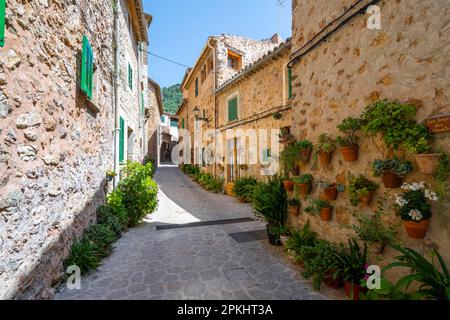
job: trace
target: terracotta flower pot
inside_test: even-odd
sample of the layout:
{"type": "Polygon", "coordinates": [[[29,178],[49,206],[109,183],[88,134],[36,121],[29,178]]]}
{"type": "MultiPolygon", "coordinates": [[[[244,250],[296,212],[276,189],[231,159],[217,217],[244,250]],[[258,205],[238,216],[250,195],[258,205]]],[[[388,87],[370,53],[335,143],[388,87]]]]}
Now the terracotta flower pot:
{"type": "Polygon", "coordinates": [[[402,184],[403,179],[398,176],[398,175],[391,171],[387,171],[383,173],[382,179],[384,184],[386,188],[399,188],[402,184]]]}
{"type": "Polygon", "coordinates": [[[283,181],[284,187],[286,191],[293,191],[294,187],[294,182],[287,180],[285,181],[283,181]]]}
{"type": "Polygon", "coordinates": [[[331,158],[331,153],[326,152],[322,151],[321,150],[318,154],[319,162],[322,167],[325,167],[329,165],[331,158]]]}
{"type": "Polygon", "coordinates": [[[385,243],[371,243],[367,246],[369,247],[369,251],[373,254],[382,254],[384,251],[385,247],[385,243]]]}
{"type": "Polygon", "coordinates": [[[344,146],[340,148],[344,160],[350,162],[357,161],[358,157],[358,152],[359,148],[358,145],[354,145],[350,146],[344,146]]]}
{"type": "Polygon", "coordinates": [[[416,162],[420,172],[424,174],[432,175],[437,171],[439,159],[440,159],[440,154],[416,154],[415,157],[416,162]]]}
{"type": "Polygon", "coordinates": [[[360,203],[366,206],[370,206],[371,203],[374,195],[375,191],[371,191],[366,195],[362,195],[359,197],[360,203]]]}
{"type": "Polygon", "coordinates": [[[325,273],[324,279],[324,283],[329,287],[335,289],[339,289],[343,287],[344,285],[344,283],[341,278],[337,277],[339,278],[334,279],[333,276],[336,271],[335,269],[331,269],[325,273]]]}
{"type": "Polygon", "coordinates": [[[310,184],[306,183],[302,183],[304,184],[297,184],[297,185],[299,192],[300,196],[304,199],[309,195],[310,191],[310,184]]]}
{"type": "Polygon", "coordinates": [[[234,185],[234,183],[232,182],[228,182],[227,184],[227,188],[226,191],[227,195],[231,196],[235,196],[233,191],[234,185]]]}
{"type": "Polygon", "coordinates": [[[367,292],[367,288],[365,288],[363,287],[358,284],[352,284],[351,282],[347,281],[345,281],[345,286],[344,284],[346,296],[350,299],[355,301],[359,300],[359,294],[362,293],[367,292]]]}
{"type": "Polygon", "coordinates": [[[323,199],[329,201],[333,201],[337,199],[338,191],[335,183],[329,187],[324,189],[323,194],[323,199]]]}
{"type": "Polygon", "coordinates": [[[430,223],[430,219],[426,219],[428,220],[423,220],[419,222],[409,221],[403,221],[406,231],[409,237],[415,239],[421,239],[425,238],[426,233],[428,229],[430,223]]]}
{"type": "Polygon", "coordinates": [[[321,208],[320,215],[321,220],[324,221],[329,221],[331,220],[331,216],[333,208],[331,207],[327,208],[321,208]]]}
{"type": "Polygon", "coordinates": [[[298,216],[299,211],[299,207],[297,206],[288,206],[288,214],[294,216],[298,216]]]}
{"type": "Polygon", "coordinates": [[[311,153],[311,149],[304,149],[300,151],[300,153],[302,160],[304,163],[308,163],[310,158],[311,153]]]}

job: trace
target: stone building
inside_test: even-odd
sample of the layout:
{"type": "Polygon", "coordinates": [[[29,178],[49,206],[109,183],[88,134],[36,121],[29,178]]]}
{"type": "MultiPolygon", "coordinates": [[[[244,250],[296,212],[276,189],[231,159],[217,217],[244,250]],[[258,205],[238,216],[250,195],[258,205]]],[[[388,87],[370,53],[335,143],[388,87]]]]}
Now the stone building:
{"type": "Polygon", "coordinates": [[[161,139],[160,135],[161,119],[162,114],[164,113],[160,86],[156,82],[151,79],[148,79],[148,109],[146,110],[147,126],[147,133],[146,133],[148,144],[146,152],[146,155],[157,163],[160,163],[160,151],[161,139]]]}
{"type": "Polygon", "coordinates": [[[160,154],[160,159],[159,164],[164,162],[168,163],[172,163],[172,151],[174,147],[178,144],[179,138],[178,120],[178,116],[170,114],[166,112],[161,115],[160,136],[160,148],[159,146],[160,154]]]}
{"type": "Polygon", "coordinates": [[[147,101],[147,65],[145,52],[148,42],[146,30],[151,20],[150,16],[144,14],[141,0],[129,1],[97,0],[85,1],[24,1],[9,0],[6,9],[5,45],[0,50],[0,298],[50,298],[53,294],[52,286],[62,279],[64,272],[62,265],[72,242],[95,218],[95,208],[104,202],[106,191],[109,187],[106,181],[107,169],[119,170],[120,147],[128,159],[140,160],[144,157],[143,115],[147,101]],[[121,137],[128,138],[127,144],[121,148],[121,137]]]}
{"type": "MultiPolygon", "coordinates": [[[[359,117],[367,104],[381,99],[396,100],[416,105],[418,110],[416,120],[421,122],[428,117],[449,112],[450,98],[449,56],[450,48],[450,35],[448,28],[450,21],[450,3],[445,0],[380,1],[375,3],[379,8],[381,15],[381,29],[368,28],[369,14],[364,14],[371,1],[342,0],[338,1],[319,0],[315,1],[292,0],[293,20],[292,53],[289,65],[292,69],[293,87],[292,116],[292,131],[297,139],[308,139],[317,144],[320,133],[327,133],[334,137],[338,135],[337,125],[348,116],[359,117]]],[[[335,152],[330,166],[324,170],[311,163],[301,169],[314,175],[316,183],[313,196],[319,196],[320,191],[316,184],[320,179],[337,182],[346,185],[349,174],[355,175],[361,173],[374,181],[371,165],[375,159],[386,159],[388,151],[384,143],[377,137],[368,137],[360,133],[360,159],[355,163],[344,162],[339,152],[335,152]]],[[[333,219],[330,223],[324,223],[313,217],[300,213],[298,222],[304,223],[310,217],[314,229],[323,237],[336,241],[344,241],[353,234],[337,225],[351,225],[354,221],[351,212],[366,210],[361,207],[351,208],[347,192],[339,195],[338,200],[334,203],[335,211],[333,219]]],[[[399,230],[399,237],[406,245],[424,253],[436,246],[450,264],[450,229],[444,227],[450,221],[448,207],[442,219],[438,219],[437,208],[432,208],[435,213],[425,240],[409,240],[402,226],[399,230]]],[[[389,200],[399,193],[399,189],[385,189],[381,182],[371,209],[375,211],[378,199],[386,192],[389,200]]],[[[435,151],[440,147],[450,151],[450,134],[443,133],[435,135],[435,151]]],[[[435,186],[432,176],[421,175],[417,169],[406,177],[406,182],[424,181],[435,186]]],[[[383,265],[397,253],[389,248],[379,262],[383,265]]],[[[388,216],[394,222],[400,222],[398,217],[388,216]]],[[[407,158],[414,163],[412,156],[406,153],[407,158]]]]}

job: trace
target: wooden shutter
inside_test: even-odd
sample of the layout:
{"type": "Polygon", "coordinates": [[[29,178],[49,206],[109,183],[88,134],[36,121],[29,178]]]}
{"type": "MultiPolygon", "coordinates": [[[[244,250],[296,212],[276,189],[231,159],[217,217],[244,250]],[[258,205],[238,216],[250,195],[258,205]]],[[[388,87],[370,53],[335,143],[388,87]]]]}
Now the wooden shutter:
{"type": "Polygon", "coordinates": [[[122,163],[124,162],[124,154],[125,132],[125,122],[123,118],[121,116],[119,122],[120,123],[119,142],[119,162],[122,163]]]}
{"type": "Polygon", "coordinates": [[[237,97],[233,98],[228,101],[228,121],[232,121],[238,119],[238,105],[237,97]]]}
{"type": "Polygon", "coordinates": [[[3,47],[5,43],[5,14],[6,0],[0,0],[0,47],[3,47]]]}
{"type": "Polygon", "coordinates": [[[288,99],[291,99],[292,97],[292,69],[290,68],[288,68],[288,99]]]}
{"type": "Polygon", "coordinates": [[[93,70],[94,58],[92,49],[88,40],[84,34],[83,39],[82,57],[81,74],[81,90],[86,94],[89,99],[92,99],[93,93],[93,70]]]}

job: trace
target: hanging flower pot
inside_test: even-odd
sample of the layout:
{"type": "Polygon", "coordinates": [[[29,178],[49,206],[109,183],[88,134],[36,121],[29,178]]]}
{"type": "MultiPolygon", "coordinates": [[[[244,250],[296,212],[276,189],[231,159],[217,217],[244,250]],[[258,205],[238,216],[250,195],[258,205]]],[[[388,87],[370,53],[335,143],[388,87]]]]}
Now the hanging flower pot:
{"type": "Polygon", "coordinates": [[[319,162],[322,167],[325,167],[329,165],[331,158],[331,153],[327,152],[322,151],[318,152],[318,154],[319,162]]]}
{"type": "Polygon", "coordinates": [[[437,171],[439,160],[441,155],[439,154],[416,154],[415,157],[416,162],[420,172],[424,174],[431,175],[432,175],[437,171]]]}
{"type": "Polygon", "coordinates": [[[365,205],[366,206],[370,206],[371,203],[375,192],[375,190],[371,191],[369,191],[368,194],[364,195],[360,195],[359,199],[361,204],[365,205]]]}
{"type": "Polygon", "coordinates": [[[310,192],[310,184],[308,183],[300,183],[302,184],[297,184],[297,187],[299,191],[300,196],[304,199],[306,199],[310,192]]]}
{"type": "Polygon", "coordinates": [[[385,243],[381,243],[377,242],[375,243],[369,243],[368,248],[369,246],[369,251],[373,254],[382,254],[384,251],[385,247],[385,243]]]}
{"type": "Polygon", "coordinates": [[[324,200],[331,201],[333,201],[337,199],[338,192],[337,187],[335,183],[333,183],[333,184],[326,188],[324,188],[323,195],[324,200]]]}
{"type": "Polygon", "coordinates": [[[403,179],[393,172],[391,171],[387,171],[383,173],[382,178],[384,184],[386,188],[399,188],[402,184],[403,179]]]}
{"type": "Polygon", "coordinates": [[[289,207],[288,205],[288,214],[292,216],[298,216],[299,210],[299,206],[294,206],[290,205],[289,207]]]}
{"type": "Polygon", "coordinates": [[[340,150],[345,161],[352,162],[357,161],[358,157],[358,152],[359,148],[358,145],[353,145],[349,146],[342,146],[340,150]]]}
{"type": "Polygon", "coordinates": [[[348,298],[355,301],[359,300],[359,294],[362,293],[367,292],[367,288],[360,286],[362,285],[351,283],[353,282],[345,281],[345,286],[344,284],[345,289],[345,293],[348,298]]]}
{"type": "Polygon", "coordinates": [[[419,222],[411,221],[403,221],[404,226],[409,237],[413,239],[421,239],[425,238],[426,233],[428,229],[430,223],[430,219],[426,219],[419,222]]]}
{"type": "Polygon", "coordinates": [[[343,280],[339,277],[336,278],[336,280],[333,276],[336,271],[336,269],[331,269],[325,273],[324,279],[324,283],[329,287],[335,289],[339,289],[343,287],[344,285],[344,284],[343,280]]]}
{"type": "Polygon", "coordinates": [[[326,208],[321,208],[320,213],[320,217],[322,221],[330,221],[331,219],[332,209],[334,208],[330,207],[324,207],[326,208]]]}
{"type": "Polygon", "coordinates": [[[293,191],[294,187],[294,182],[289,180],[287,180],[283,181],[283,182],[285,190],[289,192],[292,191],[293,191]]]}

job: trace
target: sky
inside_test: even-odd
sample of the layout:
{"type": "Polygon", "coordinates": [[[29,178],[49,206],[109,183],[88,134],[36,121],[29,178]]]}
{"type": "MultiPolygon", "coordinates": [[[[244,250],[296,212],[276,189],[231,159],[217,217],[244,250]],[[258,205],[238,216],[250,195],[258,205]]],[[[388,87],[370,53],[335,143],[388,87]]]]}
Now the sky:
{"type": "MultiPolygon", "coordinates": [[[[153,16],[153,21],[149,31],[149,52],[188,66],[193,66],[210,35],[219,35],[223,33],[244,36],[258,40],[269,38],[278,31],[284,40],[291,36],[291,0],[282,0],[284,4],[280,11],[279,28],[278,27],[278,17],[277,0],[143,0],[145,11],[153,16]]],[[[149,76],[163,87],[167,87],[181,82],[185,72],[186,68],[149,55],[149,76]]]]}

